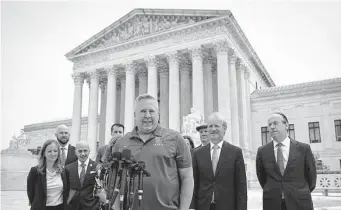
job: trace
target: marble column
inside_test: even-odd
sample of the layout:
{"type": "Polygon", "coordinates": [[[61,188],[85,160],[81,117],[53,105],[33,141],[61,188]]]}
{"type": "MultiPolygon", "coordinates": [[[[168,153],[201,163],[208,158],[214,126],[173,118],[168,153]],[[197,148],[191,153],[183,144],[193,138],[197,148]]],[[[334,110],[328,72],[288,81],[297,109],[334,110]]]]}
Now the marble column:
{"type": "Polygon", "coordinates": [[[125,65],[126,81],[125,98],[125,109],[124,120],[125,128],[126,132],[131,132],[134,126],[134,110],[135,90],[135,77],[134,64],[132,63],[128,63],[126,64],[125,65]]]}
{"type": "Polygon", "coordinates": [[[169,63],[169,113],[171,114],[169,118],[169,128],[178,131],[180,131],[180,98],[179,69],[179,56],[178,52],[171,52],[166,55],[169,63]]]}
{"type": "Polygon", "coordinates": [[[181,110],[180,114],[181,118],[181,126],[182,128],[183,117],[188,115],[189,113],[190,115],[190,110],[192,107],[192,101],[191,88],[192,84],[191,83],[190,76],[192,69],[192,64],[190,60],[182,60],[181,64],[180,65],[180,96],[181,110]]]}
{"type": "MultiPolygon", "coordinates": [[[[120,77],[121,94],[120,103],[121,101],[120,106],[120,123],[124,125],[125,121],[125,98],[126,92],[125,94],[126,90],[126,78],[123,76],[120,77]]],[[[127,132],[129,131],[127,130],[126,130],[127,132]]]]}
{"type": "Polygon", "coordinates": [[[217,65],[218,64],[214,63],[212,65],[212,82],[213,98],[213,112],[218,112],[219,108],[218,110],[218,90],[217,73],[217,65]]]}
{"type": "Polygon", "coordinates": [[[204,116],[205,116],[205,120],[207,120],[208,116],[213,113],[213,93],[212,74],[212,69],[213,57],[205,57],[204,60],[204,98],[205,106],[204,104],[205,109],[204,116]]]}
{"type": "Polygon", "coordinates": [[[204,105],[204,89],[203,68],[203,49],[200,47],[196,48],[194,48],[190,49],[192,57],[192,84],[193,90],[192,94],[193,100],[193,108],[198,111],[204,115],[205,110],[204,105]]]}
{"type": "Polygon", "coordinates": [[[138,75],[139,81],[139,95],[147,93],[147,89],[148,85],[147,80],[148,76],[147,78],[147,72],[143,70],[144,71],[140,71],[138,75]]]}
{"type": "Polygon", "coordinates": [[[73,73],[72,77],[74,81],[75,88],[74,89],[74,94],[73,109],[71,137],[71,144],[74,145],[80,140],[81,130],[81,124],[82,116],[81,118],[82,110],[82,92],[84,80],[84,75],[81,73],[73,73]]]}
{"type": "Polygon", "coordinates": [[[238,107],[237,87],[236,72],[236,61],[237,57],[236,56],[232,50],[230,50],[229,55],[229,71],[230,85],[231,101],[230,99],[231,105],[231,111],[232,131],[232,141],[235,146],[239,146],[240,145],[239,136],[239,119],[238,112],[239,114],[238,107]]]}
{"type": "Polygon", "coordinates": [[[215,53],[216,51],[217,59],[217,76],[218,108],[218,112],[223,115],[227,123],[227,130],[225,136],[225,140],[231,143],[232,143],[231,115],[230,94],[229,70],[228,59],[228,45],[226,41],[219,41],[215,43],[214,48],[215,53]]]}
{"type": "Polygon", "coordinates": [[[246,112],[246,116],[247,116],[246,120],[247,120],[246,124],[248,124],[247,129],[247,134],[248,138],[247,139],[248,143],[248,147],[251,151],[253,147],[253,140],[254,138],[252,134],[252,127],[250,123],[252,122],[251,115],[251,105],[250,96],[251,98],[250,91],[250,85],[249,81],[250,73],[249,69],[246,66],[244,69],[243,67],[244,78],[245,94],[246,112]]]}
{"type": "Polygon", "coordinates": [[[100,113],[99,132],[99,146],[101,146],[105,144],[105,140],[106,136],[105,137],[106,131],[106,115],[107,109],[106,111],[107,99],[107,83],[106,78],[102,78],[104,79],[99,83],[101,95],[100,113]]]}
{"type": "Polygon", "coordinates": [[[238,108],[239,114],[239,126],[240,144],[241,148],[245,150],[249,150],[248,145],[249,136],[248,135],[248,124],[247,117],[246,98],[245,81],[244,76],[244,72],[246,67],[239,60],[237,67],[237,78],[238,98],[238,104],[239,110],[238,108]]]}
{"type": "Polygon", "coordinates": [[[157,73],[157,60],[155,56],[150,56],[145,59],[147,65],[148,71],[148,93],[157,99],[157,92],[158,94],[157,87],[158,76],[157,73]]]}
{"type": "Polygon", "coordinates": [[[98,103],[99,83],[99,74],[96,72],[91,72],[89,73],[90,79],[90,93],[89,104],[88,125],[88,131],[87,140],[89,144],[90,148],[90,158],[95,158],[97,143],[97,138],[98,132],[97,134],[98,122],[98,103]]]}
{"type": "Polygon", "coordinates": [[[108,144],[111,138],[111,127],[115,122],[116,124],[116,112],[117,106],[116,108],[116,103],[117,97],[116,99],[117,93],[117,71],[116,67],[112,67],[107,69],[108,80],[107,85],[107,99],[106,108],[107,106],[106,113],[105,133],[105,144],[108,144]]]}
{"type": "Polygon", "coordinates": [[[164,127],[168,128],[169,122],[169,76],[168,67],[164,65],[159,67],[160,83],[160,108],[159,106],[160,114],[160,124],[163,128],[164,127]]]}
{"type": "Polygon", "coordinates": [[[120,119],[121,105],[121,86],[119,78],[117,78],[116,83],[117,84],[116,89],[116,116],[114,120],[115,123],[119,123],[124,124],[122,123],[121,123],[120,119]]]}

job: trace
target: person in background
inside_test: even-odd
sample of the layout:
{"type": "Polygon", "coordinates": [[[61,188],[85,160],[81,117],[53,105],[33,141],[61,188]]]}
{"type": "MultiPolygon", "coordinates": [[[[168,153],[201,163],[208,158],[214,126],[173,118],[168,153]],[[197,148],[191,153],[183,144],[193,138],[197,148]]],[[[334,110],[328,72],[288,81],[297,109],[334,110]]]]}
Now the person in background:
{"type": "Polygon", "coordinates": [[[63,125],[59,125],[56,130],[55,135],[59,143],[61,151],[61,164],[63,167],[67,165],[76,161],[77,159],[77,157],[75,153],[75,147],[69,144],[70,135],[69,128],[65,125],[61,124],[63,125]]]}
{"type": "Polygon", "coordinates": [[[194,191],[193,198],[190,209],[201,210],[247,210],[247,189],[246,174],[243,156],[242,149],[231,144],[224,140],[224,138],[227,128],[227,123],[219,113],[213,113],[208,119],[208,136],[210,143],[194,150],[192,157],[193,161],[194,191]]]}
{"type": "Polygon", "coordinates": [[[317,175],[314,156],[309,145],[289,138],[288,135],[289,123],[287,118],[282,112],[276,112],[271,115],[268,120],[268,127],[272,140],[274,140],[258,148],[256,159],[256,170],[259,182],[263,190],[263,210],[314,210],[311,193],[315,188],[316,184],[317,175]]]}
{"type": "Polygon", "coordinates": [[[38,165],[31,168],[28,175],[27,180],[27,192],[29,203],[31,207],[30,210],[64,210],[66,206],[68,194],[68,188],[64,169],[61,164],[60,155],[61,151],[60,150],[59,143],[55,140],[47,140],[43,145],[40,152],[38,159],[38,165]]]}
{"type": "Polygon", "coordinates": [[[111,126],[111,139],[107,145],[100,146],[98,149],[95,162],[96,161],[98,164],[102,164],[107,159],[111,157],[106,157],[111,154],[111,151],[113,147],[116,142],[116,140],[124,135],[124,127],[122,124],[116,123],[111,126]]]}
{"type": "Polygon", "coordinates": [[[96,169],[97,163],[89,158],[90,151],[89,144],[84,141],[79,141],[76,145],[76,154],[78,158],[78,161],[68,165],[65,168],[67,182],[69,187],[70,191],[68,199],[69,203],[67,207],[68,210],[98,210],[100,203],[99,199],[93,195],[93,190],[96,182],[95,178],[97,173],[96,169]]]}
{"type": "Polygon", "coordinates": [[[199,148],[206,145],[210,142],[208,138],[207,124],[206,123],[201,125],[200,125],[196,127],[196,129],[199,133],[201,142],[203,143],[196,148],[199,148]]]}

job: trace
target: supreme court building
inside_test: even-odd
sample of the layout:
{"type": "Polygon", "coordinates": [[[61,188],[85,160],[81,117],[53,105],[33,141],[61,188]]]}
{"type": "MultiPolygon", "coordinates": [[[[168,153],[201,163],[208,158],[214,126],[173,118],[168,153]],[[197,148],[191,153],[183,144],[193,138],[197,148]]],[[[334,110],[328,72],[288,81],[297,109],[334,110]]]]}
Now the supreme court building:
{"type": "Polygon", "coordinates": [[[277,88],[231,12],[226,10],[184,10],[162,9],[135,9],[66,54],[66,58],[73,63],[74,98],[72,119],[27,125],[23,129],[28,137],[27,149],[41,146],[46,139],[53,138],[56,127],[60,124],[65,124],[71,128],[70,140],[73,145],[80,140],[86,140],[90,143],[91,157],[95,155],[97,144],[102,145],[110,141],[110,126],[115,123],[124,123],[127,133],[134,128],[134,100],[139,94],[148,93],[159,99],[160,125],[182,132],[183,117],[190,115],[192,109],[203,114],[205,121],[212,112],[219,112],[226,118],[228,125],[225,140],[242,148],[247,169],[248,181],[258,183],[255,173],[255,158],[258,147],[270,141],[267,125],[267,119],[272,112],[281,111],[287,115],[290,123],[289,132],[291,138],[310,144],[313,152],[319,153],[321,159],[333,170],[341,170],[341,78],[278,87],[277,88]],[[82,117],[82,93],[84,88],[89,88],[88,117],[82,117]]]}
{"type": "Polygon", "coordinates": [[[90,90],[87,136],[92,151],[95,151],[97,139],[103,144],[110,140],[110,127],[114,122],[119,122],[125,125],[127,132],[134,128],[134,99],[140,94],[149,93],[159,100],[160,114],[160,124],[180,132],[183,116],[190,114],[191,108],[203,114],[206,120],[209,114],[218,111],[225,117],[228,123],[228,128],[226,139],[235,145],[241,146],[247,153],[250,149],[248,143],[251,133],[250,92],[257,87],[273,87],[274,83],[267,72],[230,11],[224,10],[181,10],[159,9],[135,9],[66,54],[67,59],[73,62],[74,95],[72,125],[72,143],[77,142],[81,137],[81,126],[82,92],[84,81],[88,82],[90,90]],[[101,104],[100,122],[98,128],[97,117],[98,105],[101,104]],[[99,103],[99,92],[103,94],[99,103]]]}

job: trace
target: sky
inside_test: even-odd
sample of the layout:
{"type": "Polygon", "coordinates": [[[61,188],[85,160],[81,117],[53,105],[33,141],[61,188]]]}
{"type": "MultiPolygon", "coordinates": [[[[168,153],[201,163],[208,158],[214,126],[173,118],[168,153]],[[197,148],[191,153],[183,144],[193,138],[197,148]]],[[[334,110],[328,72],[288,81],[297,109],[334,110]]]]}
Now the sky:
{"type": "MultiPolygon", "coordinates": [[[[126,0],[117,5],[116,1],[73,1],[5,2],[1,1],[1,140],[0,149],[6,149],[13,134],[18,135],[25,125],[59,119],[72,118],[74,84],[71,77],[72,71],[72,63],[66,59],[64,55],[135,8],[194,9],[222,9],[231,11],[268,72],[277,86],[341,77],[341,2],[332,1],[328,2],[310,1],[271,1],[185,0],[175,0],[169,1],[151,0],[137,1],[126,0]]],[[[83,104],[82,115],[86,117],[88,108],[88,87],[85,83],[83,90],[83,104]]]]}

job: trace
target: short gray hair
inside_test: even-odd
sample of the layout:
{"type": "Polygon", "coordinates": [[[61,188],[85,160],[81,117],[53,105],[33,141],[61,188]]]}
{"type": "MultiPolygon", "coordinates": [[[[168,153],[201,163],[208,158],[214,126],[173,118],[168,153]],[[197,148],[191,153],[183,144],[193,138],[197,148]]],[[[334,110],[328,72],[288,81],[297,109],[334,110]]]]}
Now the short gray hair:
{"type": "Polygon", "coordinates": [[[138,96],[135,100],[134,104],[134,108],[136,108],[137,103],[143,100],[147,100],[148,99],[156,101],[158,105],[158,102],[156,98],[149,94],[142,94],[138,96]]]}
{"type": "Polygon", "coordinates": [[[211,120],[217,120],[222,121],[222,125],[226,132],[227,128],[227,122],[223,116],[224,115],[222,115],[218,112],[216,112],[212,114],[208,117],[208,121],[211,120]]]}

